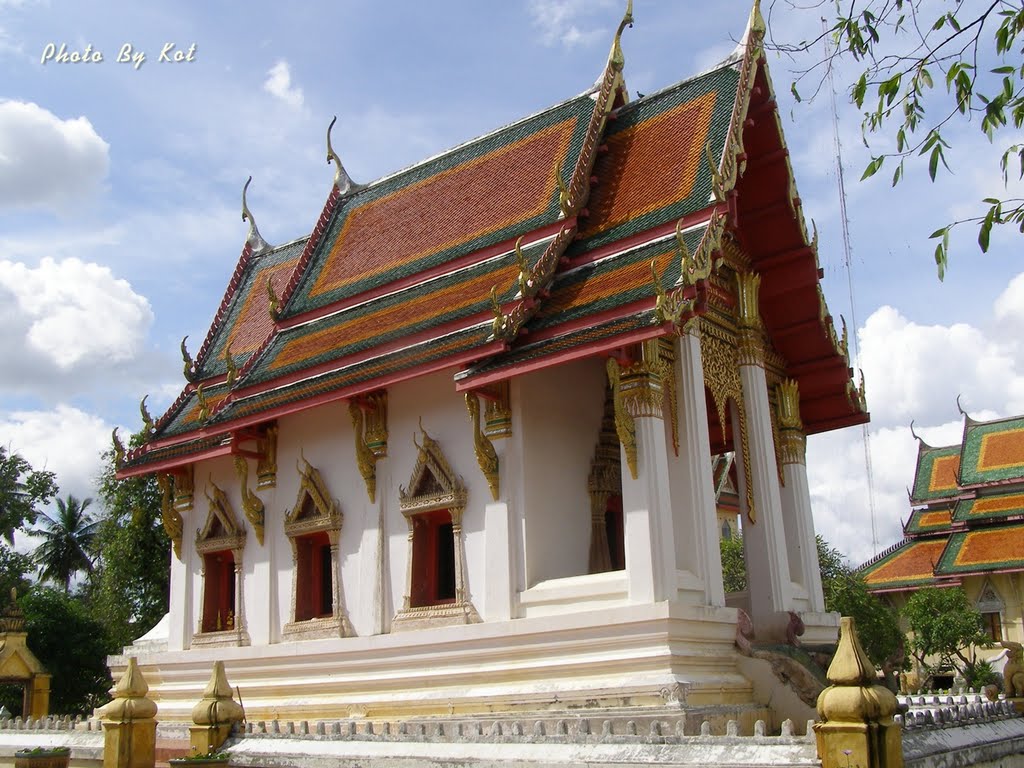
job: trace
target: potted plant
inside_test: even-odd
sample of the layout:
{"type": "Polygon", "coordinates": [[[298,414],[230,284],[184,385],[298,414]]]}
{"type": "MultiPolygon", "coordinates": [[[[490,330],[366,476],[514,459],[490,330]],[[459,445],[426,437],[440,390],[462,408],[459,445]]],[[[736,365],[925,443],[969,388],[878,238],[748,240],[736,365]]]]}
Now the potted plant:
{"type": "Polygon", "coordinates": [[[34,747],[36,748],[18,750],[15,754],[15,768],[68,768],[70,756],[70,748],[66,747],[34,747]]]}
{"type": "Polygon", "coordinates": [[[169,759],[169,765],[181,768],[198,768],[198,766],[226,766],[231,755],[226,752],[212,752],[188,755],[183,757],[169,759]]]}

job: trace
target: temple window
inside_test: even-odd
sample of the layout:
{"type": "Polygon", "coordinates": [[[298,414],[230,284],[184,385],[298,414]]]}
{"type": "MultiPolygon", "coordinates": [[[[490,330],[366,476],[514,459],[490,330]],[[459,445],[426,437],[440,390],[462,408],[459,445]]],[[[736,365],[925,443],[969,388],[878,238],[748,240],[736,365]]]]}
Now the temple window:
{"type": "Polygon", "coordinates": [[[407,572],[407,588],[402,607],[393,618],[393,630],[431,626],[479,622],[480,618],[468,597],[466,582],[464,543],[462,529],[462,516],[466,503],[467,494],[460,478],[452,470],[437,443],[423,431],[423,443],[416,443],[418,449],[417,460],[407,488],[400,488],[399,506],[409,525],[407,572]]]}
{"type": "Polygon", "coordinates": [[[330,497],[319,471],[304,460],[299,467],[300,477],[299,491],[294,506],[285,515],[284,530],[292,546],[293,560],[293,578],[291,619],[282,630],[285,640],[301,640],[328,637],[346,636],[354,634],[345,612],[340,581],[340,569],[338,546],[343,519],[338,502],[330,497]]]}
{"type": "Polygon", "coordinates": [[[197,533],[195,548],[202,562],[202,603],[197,632],[192,641],[192,646],[229,646],[248,645],[249,640],[245,625],[242,589],[242,558],[247,534],[237,521],[224,491],[211,482],[206,491],[208,512],[205,524],[197,533]]]}
{"type": "Polygon", "coordinates": [[[456,597],[454,540],[452,518],[449,510],[438,510],[414,516],[413,523],[412,580],[410,595],[410,607],[430,606],[454,602],[456,597]]]}
{"type": "Polygon", "coordinates": [[[296,621],[300,621],[331,616],[333,609],[332,562],[329,538],[325,532],[321,532],[295,538],[298,582],[295,617],[296,621]]]}
{"type": "Polygon", "coordinates": [[[989,612],[981,614],[983,625],[983,631],[991,641],[998,643],[1003,640],[1001,624],[1001,617],[999,612],[989,612]]]}
{"type": "Polygon", "coordinates": [[[1001,614],[1006,606],[990,581],[986,578],[975,605],[982,618],[983,630],[992,642],[999,642],[1003,639],[1001,614]]]}
{"type": "Polygon", "coordinates": [[[229,549],[203,554],[204,577],[204,591],[202,621],[202,632],[212,632],[234,629],[235,609],[235,564],[233,554],[229,549]]]}

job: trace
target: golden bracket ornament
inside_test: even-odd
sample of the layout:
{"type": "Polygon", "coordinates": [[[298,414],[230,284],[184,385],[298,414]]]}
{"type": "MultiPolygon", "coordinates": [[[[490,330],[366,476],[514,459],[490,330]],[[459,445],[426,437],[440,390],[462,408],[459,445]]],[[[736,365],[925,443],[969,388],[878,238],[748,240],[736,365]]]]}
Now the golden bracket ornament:
{"type": "Polygon", "coordinates": [[[356,457],[358,468],[366,486],[369,501],[375,504],[376,486],[375,471],[377,456],[367,443],[365,432],[365,418],[363,410],[357,402],[351,400],[348,407],[353,429],[356,457]]]}
{"type": "Polygon", "coordinates": [[[240,485],[242,505],[245,516],[253,526],[258,543],[262,545],[264,541],[264,519],[265,515],[264,504],[255,493],[248,488],[248,461],[244,456],[236,455],[233,460],[240,485]]]}
{"type": "Polygon", "coordinates": [[[563,168],[557,167],[555,174],[555,178],[559,196],[559,205],[563,218],[569,218],[572,214],[572,204],[569,191],[562,177],[563,168]]]}
{"type": "Polygon", "coordinates": [[[497,501],[499,497],[499,485],[500,481],[499,468],[499,459],[491,441],[484,433],[481,426],[480,404],[476,393],[468,392],[464,395],[472,423],[475,454],[479,465],[487,481],[493,500],[497,501]]]}
{"type": "Polygon", "coordinates": [[[168,537],[172,542],[175,556],[181,561],[181,547],[183,531],[183,519],[180,513],[175,509],[173,501],[173,476],[164,474],[156,474],[157,482],[162,492],[161,507],[162,524],[168,537]]]}
{"type": "Polygon", "coordinates": [[[210,413],[209,403],[206,398],[203,384],[199,384],[196,389],[195,392],[199,408],[198,418],[200,422],[205,422],[209,419],[210,413]]]}
{"type": "Polygon", "coordinates": [[[638,477],[637,464],[637,450],[635,421],[624,406],[621,389],[621,369],[617,360],[613,357],[609,357],[606,364],[607,373],[612,393],[616,432],[626,455],[627,463],[632,477],[635,481],[638,477]]]}

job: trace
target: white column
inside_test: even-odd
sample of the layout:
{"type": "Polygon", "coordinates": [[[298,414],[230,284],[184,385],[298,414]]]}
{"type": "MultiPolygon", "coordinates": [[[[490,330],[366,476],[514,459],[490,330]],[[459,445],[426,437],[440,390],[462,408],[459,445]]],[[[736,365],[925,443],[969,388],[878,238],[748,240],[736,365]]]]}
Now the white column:
{"type": "MultiPolygon", "coordinates": [[[[745,483],[749,483],[754,506],[753,515],[746,509],[743,521],[743,532],[748,588],[755,630],[763,628],[762,636],[775,630],[780,621],[778,614],[791,608],[791,586],[782,515],[782,507],[764,362],[763,333],[758,308],[759,275],[737,274],[740,319],[739,366],[749,454],[749,466],[744,467],[745,483]]],[[[738,452],[742,458],[742,426],[734,413],[734,441],[741,444],[738,452]]]]}
{"type": "Polygon", "coordinates": [[[172,551],[170,555],[170,565],[168,651],[183,650],[189,646],[196,623],[193,613],[192,594],[193,590],[192,561],[197,556],[194,549],[194,541],[184,536],[181,545],[182,560],[178,560],[172,551]]]}
{"type": "Polygon", "coordinates": [[[726,605],[717,528],[716,502],[713,485],[705,385],[698,330],[695,325],[691,331],[681,335],[678,342],[677,381],[677,397],[679,416],[679,457],[672,465],[671,482],[676,542],[677,566],[690,572],[702,586],[702,604],[720,607],[726,605]]]}
{"type": "Polygon", "coordinates": [[[512,511],[514,507],[511,497],[515,489],[513,478],[519,478],[521,471],[517,450],[520,437],[515,434],[492,442],[499,460],[500,483],[498,500],[488,502],[485,507],[485,573],[482,612],[485,621],[503,621],[512,619],[515,588],[513,546],[515,539],[515,523],[512,511]]]}
{"type": "Polygon", "coordinates": [[[825,606],[820,574],[815,533],[806,468],[806,442],[799,410],[799,392],[796,380],[786,380],[778,386],[778,400],[781,457],[785,484],[781,490],[782,511],[792,580],[801,586],[806,593],[806,610],[817,613],[824,612],[825,606]]]}
{"type": "Polygon", "coordinates": [[[662,382],[657,361],[657,343],[644,346],[644,360],[620,368],[614,360],[609,360],[609,372],[614,392],[617,428],[622,444],[621,455],[624,543],[629,601],[639,603],[658,602],[676,598],[676,564],[668,465],[668,449],[662,416],[663,402],[662,382]]]}

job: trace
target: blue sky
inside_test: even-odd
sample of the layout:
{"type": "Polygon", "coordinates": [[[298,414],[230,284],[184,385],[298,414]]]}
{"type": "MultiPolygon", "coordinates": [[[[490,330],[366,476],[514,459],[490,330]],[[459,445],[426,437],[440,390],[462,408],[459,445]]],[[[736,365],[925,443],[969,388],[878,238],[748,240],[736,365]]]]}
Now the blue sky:
{"type": "MultiPolygon", "coordinates": [[[[356,181],[369,181],[586,90],[600,73],[625,2],[617,0],[519,0],[510,2],[381,0],[302,3],[205,3],[0,0],[0,437],[0,442],[57,472],[63,491],[88,496],[112,427],[139,428],[138,401],[145,393],[156,416],[183,386],[178,343],[188,333],[192,352],[199,347],[248,232],[240,217],[240,190],[251,173],[249,205],[266,240],[279,244],[310,232],[334,177],[325,160],[325,132],[332,115],[339,116],[333,143],[356,181]],[[41,62],[50,43],[69,52],[100,51],[103,62],[41,62]],[[193,61],[158,62],[167,42],[183,53],[195,44],[193,61]],[[141,67],[115,61],[124,45],[147,56],[141,67]]],[[[1024,279],[1019,261],[1020,236],[998,231],[989,255],[978,254],[971,231],[956,239],[946,282],[937,281],[928,234],[951,219],[974,212],[981,198],[1002,193],[993,149],[972,125],[955,129],[952,174],[933,186],[921,166],[895,190],[889,187],[890,170],[863,184],[857,181],[869,156],[860,139],[860,118],[840,91],[839,126],[846,168],[857,333],[872,417],[871,438],[877,547],[897,541],[917,452],[907,424],[938,445],[959,440],[956,394],[972,416],[983,418],[1024,413],[1024,368],[1019,341],[1024,325],[1024,279]]],[[[627,83],[633,94],[666,87],[726,57],[743,32],[751,5],[745,0],[704,3],[635,0],[636,25],[623,34],[627,83]]],[[[797,106],[788,94],[793,71],[807,62],[767,55],[806,216],[818,224],[828,306],[854,327],[841,246],[832,121],[827,97],[797,106]]],[[[861,429],[811,439],[808,463],[819,531],[857,562],[872,554],[861,429]]],[[[785,8],[779,0],[770,17],[773,38],[791,43],[820,31],[819,13],[785,8]]]]}

